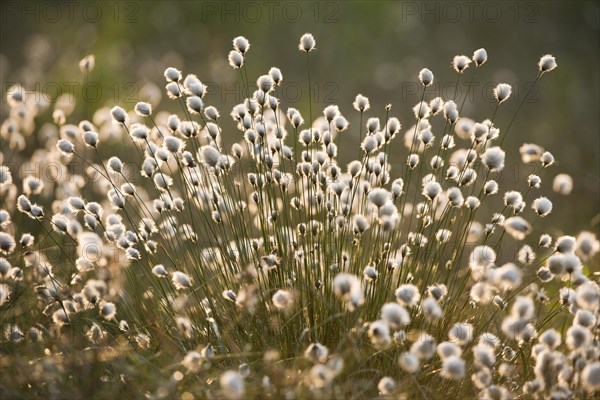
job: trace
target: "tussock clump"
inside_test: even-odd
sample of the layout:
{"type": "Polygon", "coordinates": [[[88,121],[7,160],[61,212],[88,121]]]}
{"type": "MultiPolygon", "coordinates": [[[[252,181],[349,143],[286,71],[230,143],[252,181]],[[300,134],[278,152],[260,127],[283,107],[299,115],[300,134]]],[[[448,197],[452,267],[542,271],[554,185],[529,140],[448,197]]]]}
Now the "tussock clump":
{"type": "MultiPolygon", "coordinates": [[[[477,398],[592,398],[598,394],[600,295],[596,274],[600,246],[595,234],[588,231],[555,237],[560,228],[538,233],[538,218],[551,220],[552,201],[543,190],[547,181],[561,196],[570,193],[574,183],[568,175],[547,176],[558,164],[552,154],[537,144],[525,143],[516,155],[501,149],[510,127],[499,122],[513,90],[508,83],[495,86],[496,108],[490,118],[476,121],[463,114],[462,96],[427,98],[435,74],[425,67],[413,77],[422,83],[421,101],[405,110],[410,120],[401,121],[392,105],[375,111],[366,95],[358,94],[352,104],[321,106],[309,92],[307,110],[288,107],[280,97],[283,71],[275,66],[251,80],[244,66],[256,45],[238,35],[227,58],[231,67],[240,71],[244,99],[231,110],[222,110],[200,79],[170,66],[164,72],[168,101],[178,103],[179,115],[160,112],[159,96],[150,96],[131,110],[112,104],[97,111],[92,121],[77,121],[77,114],[60,101],[44,110],[15,85],[7,94],[9,116],[2,126],[13,138],[1,137],[2,155],[24,164],[47,158],[64,173],[53,180],[19,172],[13,164],[0,166],[0,313],[3,319],[2,374],[8,393],[35,393],[45,397],[85,397],[84,386],[101,389],[113,396],[144,393],[147,398],[348,398],[358,396],[477,398]],[[510,187],[500,175],[506,165],[520,158],[536,170],[510,187]],[[23,135],[21,128],[34,126],[42,113],[51,111],[56,134],[23,135]],[[350,153],[357,157],[344,166],[337,157],[350,153]],[[229,149],[223,145],[224,137],[237,139],[229,149]],[[23,143],[32,151],[22,152],[11,143],[23,143]]],[[[486,49],[477,49],[471,57],[456,55],[451,64],[459,80],[488,65],[486,49]]],[[[319,63],[315,36],[307,33],[298,42],[299,62],[319,63]]],[[[538,62],[538,79],[556,68],[556,60],[547,54],[538,62]]],[[[88,55],[79,66],[87,74],[93,74],[95,59],[88,55]]]]}

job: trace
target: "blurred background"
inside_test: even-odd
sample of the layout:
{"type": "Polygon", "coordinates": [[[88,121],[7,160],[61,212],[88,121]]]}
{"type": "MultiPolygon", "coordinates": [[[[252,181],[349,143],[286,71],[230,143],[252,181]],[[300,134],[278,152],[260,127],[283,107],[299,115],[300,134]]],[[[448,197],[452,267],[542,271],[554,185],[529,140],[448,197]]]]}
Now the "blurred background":
{"type": "MultiPolygon", "coordinates": [[[[554,154],[558,165],[543,173],[543,193],[551,193],[551,178],[563,171],[574,178],[574,191],[569,198],[552,192],[554,205],[552,233],[571,233],[585,229],[598,232],[600,195],[600,84],[600,4],[596,1],[501,1],[477,2],[413,1],[96,1],[43,2],[5,0],[0,4],[0,79],[3,93],[18,81],[28,90],[40,91],[49,101],[70,90],[76,99],[87,98],[87,107],[79,101],[73,117],[115,102],[130,110],[138,100],[153,99],[150,82],[164,88],[163,70],[169,65],[196,75],[210,88],[206,103],[218,107],[225,120],[224,140],[228,146],[242,137],[228,117],[231,107],[242,100],[239,74],[228,65],[227,58],[234,36],[245,35],[252,44],[246,60],[250,82],[273,66],[281,68],[285,80],[279,94],[283,108],[296,107],[308,119],[308,96],[306,58],[297,48],[299,38],[305,31],[315,34],[317,51],[310,54],[314,117],[328,104],[337,104],[352,124],[340,144],[340,159],[343,164],[355,157],[358,143],[358,113],[351,108],[353,99],[359,92],[371,99],[370,116],[385,118],[384,105],[392,103],[392,116],[397,116],[407,129],[412,125],[412,107],[419,101],[421,88],[416,75],[425,66],[435,73],[435,82],[425,98],[465,96],[474,68],[468,68],[457,86],[451,60],[457,54],[469,55],[482,46],[489,54],[488,63],[479,69],[462,114],[478,121],[491,117],[495,106],[491,90],[501,81],[513,85],[513,97],[501,106],[494,121],[503,133],[536,76],[539,57],[550,52],[557,58],[558,69],[543,76],[523,106],[503,146],[507,153],[507,165],[501,180],[524,188],[527,177],[534,170],[520,163],[518,148],[524,143],[537,143],[554,154]],[[87,54],[95,54],[96,66],[82,95],[83,76],[77,62],[87,54]]],[[[405,162],[407,151],[398,137],[390,151],[392,163],[399,166],[405,162]]],[[[158,109],[180,112],[179,106],[164,95],[158,109]]],[[[6,118],[6,100],[3,95],[0,116],[6,118]]]]}

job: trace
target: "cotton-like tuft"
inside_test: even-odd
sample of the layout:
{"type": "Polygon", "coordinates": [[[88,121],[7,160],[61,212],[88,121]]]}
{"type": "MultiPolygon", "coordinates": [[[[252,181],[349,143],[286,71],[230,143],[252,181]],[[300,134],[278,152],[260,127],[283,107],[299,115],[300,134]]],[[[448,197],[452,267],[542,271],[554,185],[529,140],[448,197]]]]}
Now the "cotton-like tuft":
{"type": "Polygon", "coordinates": [[[245,394],[245,385],[244,380],[242,376],[239,372],[230,370],[222,374],[219,379],[219,383],[224,395],[226,399],[231,400],[240,400],[244,398],[245,394]]]}
{"type": "Polygon", "coordinates": [[[293,303],[293,296],[291,292],[286,290],[279,290],[273,295],[272,299],[274,306],[278,309],[284,311],[289,310],[293,303]]]}
{"type": "Polygon", "coordinates": [[[396,387],[396,382],[390,377],[386,376],[386,377],[381,378],[377,386],[377,388],[380,394],[384,395],[388,395],[392,393],[395,389],[396,387]]]}
{"type": "Polygon", "coordinates": [[[405,371],[409,373],[416,373],[420,368],[420,363],[419,359],[416,355],[409,352],[402,352],[399,357],[398,362],[401,368],[405,371]]]}
{"type": "Polygon", "coordinates": [[[300,39],[300,42],[298,47],[300,51],[303,51],[307,53],[315,49],[316,42],[312,34],[308,33],[304,33],[300,39]]]}
{"type": "Polygon", "coordinates": [[[322,363],[326,361],[329,354],[329,351],[327,347],[317,342],[309,345],[306,349],[304,353],[305,358],[315,363],[322,363]]]}
{"type": "Polygon", "coordinates": [[[175,271],[172,275],[172,281],[176,288],[177,289],[187,289],[191,288],[192,284],[190,279],[188,275],[184,273],[179,271],[175,271]]]}
{"type": "Polygon", "coordinates": [[[172,82],[177,82],[181,80],[182,76],[181,72],[177,69],[172,67],[168,67],[164,72],[164,75],[167,81],[172,82]]]}
{"type": "Polygon", "coordinates": [[[127,114],[124,109],[118,106],[114,106],[111,110],[111,115],[114,122],[118,123],[123,124],[126,122],[127,118],[127,114]]]}
{"type": "Polygon", "coordinates": [[[355,99],[353,103],[353,108],[358,111],[360,112],[364,112],[369,110],[370,108],[370,104],[369,99],[361,94],[358,94],[355,99]]]}
{"type": "Polygon", "coordinates": [[[554,57],[552,55],[548,54],[541,57],[538,66],[540,73],[544,74],[543,73],[551,71],[557,67],[557,64],[554,57]]]}
{"type": "Polygon", "coordinates": [[[243,54],[238,51],[234,50],[231,50],[228,55],[228,59],[229,65],[235,69],[243,67],[244,59],[243,54]]]}
{"type": "Polygon", "coordinates": [[[423,188],[422,194],[430,200],[432,201],[440,194],[442,190],[441,186],[438,182],[432,181],[430,181],[425,184],[423,188]]]}
{"type": "Polygon", "coordinates": [[[98,133],[97,133],[93,131],[85,131],[83,135],[83,139],[85,144],[88,146],[93,147],[97,147],[99,139],[98,138],[98,133]]]}
{"type": "Polygon", "coordinates": [[[410,316],[406,309],[399,304],[395,303],[385,303],[381,310],[381,316],[382,320],[386,321],[391,327],[395,329],[399,329],[406,326],[410,323],[410,316]]]}
{"type": "Polygon", "coordinates": [[[548,215],[552,210],[552,202],[548,199],[545,197],[539,197],[532,202],[532,208],[540,217],[544,217],[548,215]]]}
{"type": "Polygon", "coordinates": [[[458,357],[454,356],[453,357],[449,357],[443,360],[442,364],[442,368],[440,374],[443,378],[454,380],[462,380],[465,375],[466,365],[465,361],[458,357]]]}
{"type": "Polygon", "coordinates": [[[433,73],[428,69],[427,68],[423,68],[419,73],[418,77],[422,84],[426,87],[432,84],[434,79],[433,73]]]}
{"type": "Polygon", "coordinates": [[[543,167],[548,167],[554,164],[555,160],[554,156],[549,152],[547,151],[541,155],[540,160],[542,164],[543,167]]]}
{"type": "Polygon", "coordinates": [[[152,108],[151,104],[144,102],[139,102],[135,104],[134,110],[138,115],[143,117],[152,115],[152,108]]]}
{"type": "Polygon", "coordinates": [[[452,63],[453,67],[456,72],[461,73],[467,68],[471,62],[471,60],[469,57],[462,55],[458,55],[456,56],[455,56],[452,63]]]}
{"type": "Polygon", "coordinates": [[[573,188],[573,180],[571,176],[567,174],[557,174],[553,180],[552,188],[554,192],[567,196],[572,192],[573,188]]]}
{"type": "Polygon", "coordinates": [[[512,89],[511,85],[504,83],[500,83],[494,88],[493,92],[494,96],[499,104],[503,102],[508,99],[511,95],[512,91],[512,89]]]}
{"type": "Polygon", "coordinates": [[[68,156],[72,155],[74,152],[74,146],[71,142],[66,139],[62,139],[58,141],[57,146],[58,149],[63,155],[68,156]]]}
{"type": "Polygon", "coordinates": [[[451,100],[445,102],[443,108],[444,118],[449,122],[452,124],[456,123],[459,117],[459,114],[457,106],[455,102],[451,100]]]}
{"type": "Polygon", "coordinates": [[[484,48],[480,48],[475,51],[473,55],[472,59],[476,66],[478,67],[484,64],[487,60],[488,55],[487,54],[486,50],[484,48]]]}
{"type": "Polygon", "coordinates": [[[418,304],[420,298],[420,294],[418,289],[415,285],[411,284],[403,284],[395,290],[395,295],[397,300],[400,304],[408,307],[412,307],[418,304]]]}
{"type": "Polygon", "coordinates": [[[473,333],[474,329],[472,325],[468,323],[455,323],[449,331],[448,336],[451,342],[456,343],[460,345],[464,345],[472,341],[473,337],[473,333]]]}

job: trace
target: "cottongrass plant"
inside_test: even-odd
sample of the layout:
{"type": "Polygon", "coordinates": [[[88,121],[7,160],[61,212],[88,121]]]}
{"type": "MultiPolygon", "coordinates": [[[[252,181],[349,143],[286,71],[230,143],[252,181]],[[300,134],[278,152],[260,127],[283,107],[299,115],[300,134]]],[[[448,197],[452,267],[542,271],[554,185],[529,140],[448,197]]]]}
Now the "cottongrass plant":
{"type": "MultiPolygon", "coordinates": [[[[395,398],[568,399],[596,397],[600,388],[598,240],[591,231],[557,237],[535,230],[537,220],[552,213],[552,200],[537,194],[545,181],[563,195],[572,190],[572,179],[564,174],[549,176],[555,158],[536,143],[521,146],[521,160],[537,170],[515,188],[501,187],[501,173],[509,157],[500,146],[517,114],[506,128],[494,122],[512,87],[502,82],[492,91],[497,101],[490,119],[475,121],[461,114],[464,103],[458,97],[426,99],[425,88],[434,82],[434,72],[423,68],[417,76],[424,88],[405,130],[389,105],[373,116],[368,97],[358,94],[352,107],[330,105],[313,117],[318,105],[309,100],[309,116],[282,104],[277,96],[284,74],[275,66],[252,83],[244,66],[251,48],[246,38],[237,36],[227,59],[240,74],[245,100],[228,113],[240,132],[224,132],[223,117],[199,78],[168,67],[164,74],[167,96],[181,108],[179,115],[156,111],[157,102],[139,102],[131,112],[118,106],[96,110],[92,120],[77,121],[72,103],[42,104],[17,85],[8,91],[9,117],[2,123],[0,303],[3,397],[104,398],[126,395],[151,398],[395,398]],[[361,139],[357,158],[346,165],[338,163],[338,151],[354,152],[339,143],[349,134],[361,139]],[[34,122],[50,108],[54,123],[36,127],[34,122]],[[49,175],[28,174],[34,164],[51,165],[49,175]],[[352,127],[342,112],[359,112],[360,124],[352,127]],[[239,138],[230,150],[223,147],[222,135],[239,138]],[[392,140],[401,141],[404,150],[391,152],[392,140]],[[393,169],[391,160],[403,162],[393,169]]],[[[487,64],[487,51],[478,48],[472,57],[458,55],[452,62],[457,81],[487,64]]],[[[303,35],[298,46],[306,58],[308,79],[317,44],[312,34],[303,35]]],[[[548,54],[539,61],[536,82],[557,65],[548,54]]],[[[91,73],[95,63],[88,58],[82,65],[91,73]]]]}

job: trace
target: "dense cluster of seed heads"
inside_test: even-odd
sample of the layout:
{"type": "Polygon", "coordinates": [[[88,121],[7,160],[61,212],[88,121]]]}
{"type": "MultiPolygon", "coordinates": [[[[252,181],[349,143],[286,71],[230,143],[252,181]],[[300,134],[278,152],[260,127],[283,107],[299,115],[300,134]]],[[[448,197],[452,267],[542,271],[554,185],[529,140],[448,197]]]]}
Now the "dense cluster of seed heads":
{"type": "MultiPolygon", "coordinates": [[[[244,37],[236,37],[227,60],[239,72],[246,99],[229,113],[239,132],[230,132],[199,78],[170,67],[164,72],[167,96],[181,107],[180,115],[154,111],[159,101],[138,102],[131,112],[118,106],[97,110],[92,119],[73,124],[75,105],[59,100],[53,105],[35,101],[18,85],[6,95],[11,112],[2,125],[0,240],[0,313],[3,324],[2,365],[21,389],[31,388],[54,397],[71,389],[65,375],[77,378],[76,360],[91,351],[104,366],[101,380],[125,386],[140,378],[149,398],[187,397],[266,398],[376,396],[424,398],[464,394],[485,399],[509,399],[526,393],[536,398],[568,399],[595,396],[600,388],[600,334],[597,237],[584,231],[575,236],[534,233],[535,220],[551,214],[552,200],[537,194],[555,158],[537,144],[522,144],[521,161],[535,166],[537,173],[524,178],[525,192],[501,187],[500,174],[507,161],[501,145],[508,130],[493,123],[499,106],[511,96],[511,86],[502,82],[492,91],[497,101],[492,118],[477,122],[461,114],[464,101],[454,98],[425,99],[425,88],[433,84],[434,74],[426,67],[417,74],[424,91],[405,130],[389,104],[380,117],[370,116],[369,98],[359,94],[352,105],[361,122],[353,128],[338,106],[329,105],[315,118],[310,102],[308,115],[282,105],[276,94],[284,76],[275,66],[251,84],[244,66],[251,45],[244,37]],[[10,161],[25,153],[22,164],[49,163],[61,166],[51,178],[19,172],[10,161]],[[343,135],[357,135],[361,141],[356,160],[342,166],[337,161],[343,135]],[[37,128],[34,121],[52,106],[53,123],[37,128]],[[145,381],[134,372],[142,358],[152,366],[145,381]],[[500,262],[503,241],[519,250],[500,262]],[[229,150],[223,148],[222,136],[239,138],[229,150]],[[403,151],[390,152],[393,139],[403,141],[403,151]],[[116,143],[128,150],[110,154],[116,143]],[[49,248],[61,255],[50,260],[49,248]]],[[[487,62],[487,51],[478,48],[471,57],[457,55],[451,63],[459,79],[470,66],[475,71],[487,62]]],[[[573,189],[570,175],[555,175],[551,189],[564,196],[573,189]]],[[[304,34],[298,46],[308,62],[316,43],[312,35],[304,34]]],[[[548,54],[539,60],[537,80],[558,65],[548,54]]],[[[96,61],[89,55],[79,65],[84,73],[91,73],[96,61]]]]}

